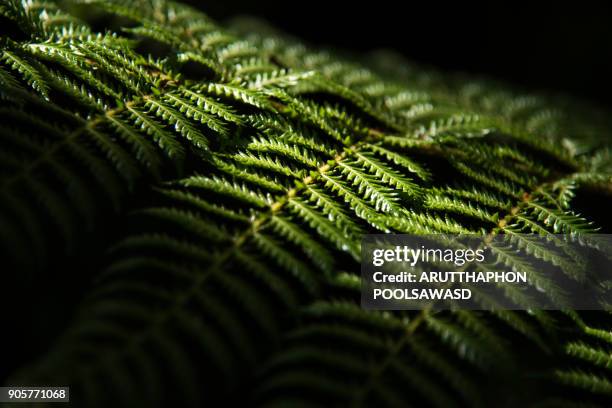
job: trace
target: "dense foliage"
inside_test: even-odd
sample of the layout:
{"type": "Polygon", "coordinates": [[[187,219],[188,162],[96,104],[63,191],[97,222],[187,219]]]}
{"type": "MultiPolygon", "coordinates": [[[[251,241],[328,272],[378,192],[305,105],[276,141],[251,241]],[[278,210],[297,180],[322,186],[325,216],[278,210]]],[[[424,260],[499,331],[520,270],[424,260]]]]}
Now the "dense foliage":
{"type": "MultiPolygon", "coordinates": [[[[447,76],[413,67],[393,54],[380,53],[361,63],[314,51],[245,19],[223,29],[197,10],[162,0],[97,1],[3,0],[0,4],[0,227],[4,261],[16,285],[39,286],[46,276],[78,275],[80,300],[71,319],[26,365],[12,372],[5,384],[70,385],[73,406],[200,406],[207,402],[249,401],[264,406],[490,406],[504,398],[508,406],[609,406],[612,395],[612,325],[608,314],[540,311],[370,312],[359,307],[359,237],[368,232],[586,234],[600,228],[572,207],[577,195],[607,200],[612,186],[609,131],[603,119],[583,106],[543,97],[518,95],[498,84],[447,76]]],[[[526,268],[512,253],[498,254],[509,267],[526,268]]],[[[50,296],[72,295],[65,286],[50,296]]]]}

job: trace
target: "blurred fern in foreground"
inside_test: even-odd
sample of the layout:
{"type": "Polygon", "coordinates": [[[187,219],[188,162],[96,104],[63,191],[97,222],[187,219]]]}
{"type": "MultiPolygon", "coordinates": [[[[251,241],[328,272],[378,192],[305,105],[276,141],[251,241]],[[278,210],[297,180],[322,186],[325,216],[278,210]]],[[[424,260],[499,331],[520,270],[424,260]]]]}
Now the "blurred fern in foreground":
{"type": "MultiPolygon", "coordinates": [[[[577,190],[609,195],[612,182],[608,127],[579,106],[542,97],[517,95],[496,84],[420,71],[390,54],[375,54],[368,67],[307,48],[242,19],[226,30],[192,8],[159,0],[74,1],[66,2],[5,0],[0,5],[4,33],[0,41],[0,237],[8,264],[22,276],[49,273],[49,265],[66,263],[108,228],[113,242],[94,251],[105,254],[102,269],[80,271],[91,283],[71,323],[45,353],[12,375],[5,383],[70,385],[74,406],[190,406],[241,399],[265,406],[489,406],[503,396],[509,406],[532,405],[609,406],[612,387],[609,315],[538,312],[368,312],[359,308],[359,250],[363,233],[563,233],[581,235],[598,229],[572,207],[577,190]]],[[[525,267],[518,258],[500,251],[499,260],[512,269],[525,267]]]]}

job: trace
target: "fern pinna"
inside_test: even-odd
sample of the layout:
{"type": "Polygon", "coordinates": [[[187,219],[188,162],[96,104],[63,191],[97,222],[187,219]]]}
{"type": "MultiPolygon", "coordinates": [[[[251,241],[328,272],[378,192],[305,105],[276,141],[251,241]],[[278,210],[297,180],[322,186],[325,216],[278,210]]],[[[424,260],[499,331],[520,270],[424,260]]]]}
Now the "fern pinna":
{"type": "MultiPolygon", "coordinates": [[[[221,401],[245,401],[260,406],[490,406],[503,396],[509,406],[609,406],[612,390],[610,317],[606,314],[537,311],[376,312],[360,309],[358,267],[361,236],[367,233],[590,233],[599,228],[571,207],[578,191],[608,198],[612,177],[607,123],[595,114],[565,101],[516,94],[495,83],[425,72],[386,52],[360,63],[309,49],[251,20],[239,20],[224,29],[193,8],[161,0],[3,0],[0,6],[2,29],[0,67],[1,243],[15,285],[35,285],[38,279],[84,254],[95,254],[96,261],[75,262],[84,288],[71,323],[21,367],[12,367],[5,384],[69,385],[74,406],[200,406],[221,401]]],[[[521,260],[500,249],[499,258],[510,267],[521,267],[521,260]]]]}

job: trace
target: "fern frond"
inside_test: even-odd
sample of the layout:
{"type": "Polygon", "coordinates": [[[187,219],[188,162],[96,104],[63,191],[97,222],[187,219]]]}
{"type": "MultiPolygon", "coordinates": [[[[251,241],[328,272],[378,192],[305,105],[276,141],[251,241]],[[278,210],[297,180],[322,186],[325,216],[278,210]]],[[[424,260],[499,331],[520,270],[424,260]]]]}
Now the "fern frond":
{"type": "Polygon", "coordinates": [[[358,152],[355,155],[357,163],[366,168],[384,183],[394,187],[406,193],[413,195],[419,194],[419,186],[412,182],[412,180],[381,162],[371,154],[358,152]]]}
{"type": "MultiPolygon", "coordinates": [[[[347,238],[346,234],[342,228],[344,214],[337,208],[329,206],[325,207],[325,204],[321,203],[324,207],[324,211],[329,211],[329,214],[333,214],[331,218],[326,217],[314,208],[298,199],[292,199],[288,201],[288,207],[297,215],[303,218],[309,225],[313,229],[330,241],[340,250],[347,251],[356,259],[359,257],[359,250],[358,243],[354,241],[356,237],[351,237],[347,238]],[[337,217],[341,214],[339,218],[336,218],[339,228],[334,221],[333,217],[337,217]]],[[[354,224],[348,224],[347,227],[351,226],[354,224]]]]}
{"type": "Polygon", "coordinates": [[[40,70],[30,62],[11,51],[4,49],[2,52],[1,60],[5,63],[12,69],[24,77],[27,83],[34,89],[41,94],[44,98],[48,100],[49,87],[40,70]]]}
{"type": "Polygon", "coordinates": [[[424,204],[427,208],[434,210],[441,210],[460,214],[475,218],[479,220],[494,223],[492,224],[497,224],[499,217],[498,213],[492,213],[477,205],[454,198],[445,197],[436,195],[427,195],[424,204]]]}
{"type": "Polygon", "coordinates": [[[146,135],[151,136],[156,143],[166,154],[169,158],[174,159],[182,158],[184,154],[184,148],[169,134],[163,128],[163,126],[150,117],[148,113],[135,106],[126,106],[127,113],[135,126],[145,133],[146,135]]]}
{"type": "Polygon", "coordinates": [[[349,162],[343,160],[337,163],[340,172],[345,178],[349,182],[356,188],[357,192],[372,204],[376,210],[385,213],[392,212],[397,212],[401,208],[398,203],[399,198],[395,192],[387,187],[381,184],[373,177],[361,169],[358,162],[349,162]]]}
{"type": "MultiPolygon", "coordinates": [[[[368,311],[361,308],[359,264],[363,235],[375,233],[508,235],[508,245],[493,246],[496,264],[479,267],[525,270],[540,297],[564,306],[569,296],[535,266],[541,262],[560,270],[564,277],[582,282],[592,277],[578,272],[582,254],[564,247],[558,232],[596,249],[583,193],[610,193],[610,150],[601,136],[607,132],[576,107],[534,95],[520,95],[497,83],[452,77],[416,67],[386,52],[364,62],[343,60],[335,53],[311,49],[255,24],[238,23],[229,30],[193,8],[165,0],[8,0],[0,3],[0,17],[19,29],[0,41],[0,242],[12,276],[27,287],[58,278],[54,288],[62,292],[70,273],[37,279],[52,266],[82,266],[70,253],[90,256],[74,286],[88,285],[73,320],[51,348],[9,378],[7,384],[69,384],[74,406],[199,406],[253,399],[252,404],[287,406],[489,406],[498,403],[501,394],[529,384],[528,392],[511,395],[510,405],[524,406],[542,402],[556,382],[595,406],[610,395],[608,315],[547,312],[531,308],[532,294],[500,285],[494,293],[527,311],[495,309],[500,300],[474,287],[475,302],[486,311],[368,311]],[[530,256],[518,256],[517,247],[530,256]]],[[[569,394],[567,404],[579,401],[569,394]]]]}
{"type": "Polygon", "coordinates": [[[232,182],[224,178],[218,177],[211,178],[199,176],[194,176],[180,181],[180,185],[187,187],[209,190],[214,193],[223,195],[236,200],[242,201],[248,204],[259,207],[266,207],[269,203],[269,199],[265,196],[258,192],[254,191],[243,185],[232,182]]]}
{"type": "Polygon", "coordinates": [[[395,164],[402,167],[415,174],[423,180],[428,180],[431,176],[429,171],[424,168],[419,164],[413,161],[404,155],[398,153],[377,145],[370,145],[369,148],[374,152],[384,157],[395,164]]]}
{"type": "Polygon", "coordinates": [[[581,217],[570,212],[564,212],[549,209],[542,205],[534,201],[528,202],[528,210],[535,216],[538,221],[542,221],[546,225],[551,227],[554,233],[561,233],[574,235],[588,233],[593,233],[597,231],[597,229],[593,227],[593,223],[581,217]]]}

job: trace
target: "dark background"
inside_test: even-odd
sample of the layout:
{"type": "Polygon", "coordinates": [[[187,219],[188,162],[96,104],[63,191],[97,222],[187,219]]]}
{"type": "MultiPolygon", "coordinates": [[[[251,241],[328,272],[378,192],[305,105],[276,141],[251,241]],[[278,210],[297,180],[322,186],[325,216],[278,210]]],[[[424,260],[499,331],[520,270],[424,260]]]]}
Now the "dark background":
{"type": "Polygon", "coordinates": [[[433,1],[386,1],[357,2],[308,0],[294,1],[220,0],[206,2],[191,0],[190,2],[218,21],[242,14],[253,15],[266,19],[275,26],[314,45],[324,45],[359,52],[382,48],[394,49],[414,61],[446,70],[466,72],[501,79],[527,89],[560,92],[596,102],[610,110],[612,103],[610,95],[612,68],[612,13],[604,3],[564,2],[530,2],[536,4],[509,2],[492,2],[488,5],[463,2],[433,1]]]}

